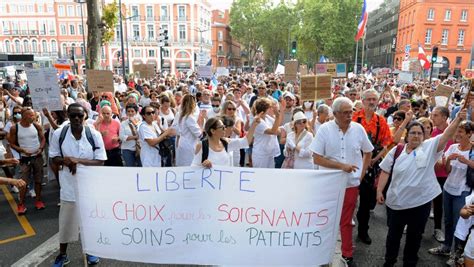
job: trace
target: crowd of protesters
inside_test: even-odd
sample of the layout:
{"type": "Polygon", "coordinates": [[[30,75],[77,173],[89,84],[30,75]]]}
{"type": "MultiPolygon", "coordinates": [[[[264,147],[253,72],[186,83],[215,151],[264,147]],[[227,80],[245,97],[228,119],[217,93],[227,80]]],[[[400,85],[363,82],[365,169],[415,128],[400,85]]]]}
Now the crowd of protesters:
{"type": "MultiPolygon", "coordinates": [[[[4,82],[0,107],[0,162],[6,176],[14,179],[1,179],[0,183],[11,183],[11,191],[18,193],[18,215],[27,213],[28,196],[34,197],[34,209],[39,210],[46,208],[41,196],[42,187],[57,179],[61,188],[60,204],[60,253],[54,266],[62,266],[69,261],[66,253],[67,243],[77,240],[79,234],[74,202],[74,186],[67,178],[75,173],[76,164],[139,167],[202,166],[208,168],[218,165],[241,167],[303,169],[339,169],[348,178],[340,223],[343,259],[346,265],[355,266],[352,231],[357,218],[357,241],[369,245],[373,242],[370,236],[370,216],[377,203],[386,205],[387,223],[385,266],[395,266],[402,236],[406,232],[406,243],[403,255],[403,266],[416,266],[423,232],[429,230],[441,245],[428,251],[433,254],[449,256],[448,264],[453,265],[464,260],[466,266],[474,266],[472,251],[463,255],[463,247],[473,249],[467,238],[470,227],[464,227],[464,235],[455,234],[461,213],[469,225],[474,206],[464,200],[472,191],[468,171],[474,164],[471,159],[474,103],[474,98],[469,98],[469,81],[451,78],[431,82],[417,78],[412,84],[401,83],[395,75],[362,75],[333,80],[331,98],[314,101],[302,100],[298,81],[285,82],[281,76],[267,73],[237,73],[210,79],[199,78],[195,73],[188,76],[181,73],[149,79],[130,77],[125,81],[120,77],[114,77],[115,91],[102,93],[87,88],[87,77],[70,75],[59,81],[64,110],[34,110],[26,81],[4,82]],[[440,83],[453,87],[454,91],[450,97],[437,96],[436,89],[440,83]],[[434,229],[424,229],[430,216],[434,217],[434,229]]],[[[99,258],[87,254],[89,264],[97,263],[99,258]]]]}

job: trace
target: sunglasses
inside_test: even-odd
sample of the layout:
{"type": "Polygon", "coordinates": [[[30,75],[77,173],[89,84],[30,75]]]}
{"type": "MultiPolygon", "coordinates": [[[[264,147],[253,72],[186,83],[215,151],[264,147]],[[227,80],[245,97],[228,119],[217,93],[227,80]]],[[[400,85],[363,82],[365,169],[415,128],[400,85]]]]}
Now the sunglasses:
{"type": "Polygon", "coordinates": [[[221,126],[218,126],[214,129],[223,129],[226,127],[223,125],[219,125],[221,126]]]}
{"type": "Polygon", "coordinates": [[[82,118],[84,117],[84,113],[72,113],[68,115],[70,119],[71,118],[82,118]]]}
{"type": "Polygon", "coordinates": [[[13,114],[21,114],[21,112],[13,112],[13,114]]]}
{"type": "Polygon", "coordinates": [[[231,111],[235,111],[237,109],[235,108],[227,108],[227,110],[231,111]]]}
{"type": "Polygon", "coordinates": [[[307,120],[298,120],[300,121],[296,121],[296,123],[302,124],[306,124],[307,122],[307,120]]]}
{"type": "Polygon", "coordinates": [[[394,117],[393,119],[394,121],[398,120],[399,121],[404,120],[400,117],[394,117]]]}
{"type": "Polygon", "coordinates": [[[151,111],[153,112],[145,112],[146,115],[154,115],[155,113],[155,111],[151,111]]]}
{"type": "Polygon", "coordinates": [[[216,108],[220,106],[221,105],[212,105],[213,108],[216,108]]]}

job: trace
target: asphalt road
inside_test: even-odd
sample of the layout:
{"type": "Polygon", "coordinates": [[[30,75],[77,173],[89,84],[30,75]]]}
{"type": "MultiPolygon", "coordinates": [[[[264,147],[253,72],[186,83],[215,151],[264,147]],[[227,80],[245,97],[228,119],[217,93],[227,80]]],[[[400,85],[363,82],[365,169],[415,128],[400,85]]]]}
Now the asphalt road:
{"type": "MultiPolygon", "coordinates": [[[[28,197],[27,205],[28,211],[26,216],[18,217],[11,207],[13,197],[15,201],[18,195],[8,193],[5,186],[0,186],[0,266],[10,266],[16,262],[19,266],[29,266],[29,264],[17,262],[30,252],[54,236],[58,231],[58,225],[57,218],[59,209],[57,205],[58,201],[58,188],[55,182],[50,182],[43,189],[43,197],[47,207],[41,211],[35,211],[33,204],[33,199],[28,197]]],[[[382,266],[385,248],[386,228],[385,207],[378,206],[372,215],[370,232],[373,242],[370,246],[358,242],[354,242],[355,248],[354,256],[358,266],[382,266]]],[[[418,266],[427,266],[431,267],[444,266],[448,258],[429,255],[427,250],[440,244],[432,238],[433,228],[433,220],[429,220],[427,225],[419,254],[420,260],[418,266]]],[[[70,245],[68,252],[71,262],[70,266],[85,266],[84,256],[81,251],[80,241],[70,245]]],[[[173,266],[171,265],[157,265],[123,262],[107,259],[101,259],[100,266],[173,266]]],[[[57,246],[53,246],[54,251],[49,254],[39,266],[51,266],[57,253],[57,246]]],[[[342,266],[337,251],[333,266],[342,266]]],[[[402,238],[399,260],[399,266],[401,266],[404,242],[402,238]]]]}

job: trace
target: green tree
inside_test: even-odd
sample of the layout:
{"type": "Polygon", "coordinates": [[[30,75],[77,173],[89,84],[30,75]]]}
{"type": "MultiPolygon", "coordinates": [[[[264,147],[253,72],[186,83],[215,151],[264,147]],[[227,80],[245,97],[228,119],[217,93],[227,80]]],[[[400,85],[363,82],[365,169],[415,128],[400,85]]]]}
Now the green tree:
{"type": "Polygon", "coordinates": [[[248,55],[250,65],[253,66],[253,60],[257,51],[261,48],[262,39],[260,35],[264,31],[265,25],[262,25],[262,21],[261,17],[264,11],[269,8],[269,0],[237,0],[232,3],[230,15],[230,24],[232,36],[238,40],[244,48],[248,55]]]}
{"type": "Polygon", "coordinates": [[[117,2],[114,0],[114,2],[105,5],[103,9],[102,19],[102,26],[103,24],[102,33],[102,45],[109,43],[114,37],[115,33],[115,28],[118,22],[119,18],[119,10],[117,2]]]}

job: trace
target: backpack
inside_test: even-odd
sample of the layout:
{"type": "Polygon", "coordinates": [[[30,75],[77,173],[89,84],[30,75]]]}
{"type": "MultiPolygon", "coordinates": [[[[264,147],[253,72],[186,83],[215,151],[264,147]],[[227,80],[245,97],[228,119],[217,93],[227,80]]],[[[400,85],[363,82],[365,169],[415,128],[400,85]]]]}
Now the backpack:
{"type": "MultiPolygon", "coordinates": [[[[467,164],[466,180],[466,184],[470,189],[474,188],[474,169],[468,166],[467,164]]],[[[472,160],[472,146],[469,153],[469,160],[472,160]]]]}
{"type": "Polygon", "coordinates": [[[383,191],[384,198],[386,198],[386,195],[392,179],[394,166],[397,158],[399,157],[403,150],[405,146],[405,144],[398,144],[396,147],[396,148],[393,161],[388,179],[387,183],[383,191]]]}
{"type": "MultiPolygon", "coordinates": [[[[206,138],[201,141],[202,147],[202,156],[201,163],[208,159],[209,151],[209,140],[206,138]]],[[[224,146],[226,152],[228,152],[228,144],[226,140],[224,139],[220,139],[224,146]]]]}
{"type": "MultiPolygon", "coordinates": [[[[67,125],[65,125],[62,129],[59,138],[59,145],[61,156],[61,157],[65,157],[63,155],[62,149],[62,145],[65,139],[65,137],[70,126],[69,124],[67,125]]],[[[86,137],[91,146],[92,146],[93,152],[97,149],[99,148],[97,147],[96,147],[94,139],[92,135],[91,128],[90,130],[89,126],[84,126],[85,128],[86,137]]]]}

